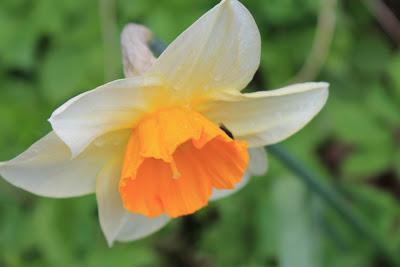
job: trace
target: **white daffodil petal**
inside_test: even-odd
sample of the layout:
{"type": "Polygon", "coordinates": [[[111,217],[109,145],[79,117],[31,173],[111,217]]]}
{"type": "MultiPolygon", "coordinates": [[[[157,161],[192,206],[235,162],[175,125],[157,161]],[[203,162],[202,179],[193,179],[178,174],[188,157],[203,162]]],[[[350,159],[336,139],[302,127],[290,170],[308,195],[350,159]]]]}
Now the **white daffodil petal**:
{"type": "Polygon", "coordinates": [[[118,189],[118,185],[122,166],[122,161],[117,158],[111,159],[98,174],[96,182],[96,195],[98,207],[99,220],[101,228],[109,245],[111,247],[119,230],[124,222],[127,211],[123,208],[118,189]]]}
{"type": "Polygon", "coordinates": [[[216,100],[209,102],[206,106],[202,107],[202,112],[209,118],[216,123],[222,123],[233,133],[236,138],[248,141],[250,147],[257,147],[277,143],[287,138],[298,131],[303,127],[319,112],[326,102],[328,95],[328,90],[329,84],[321,82],[322,83],[306,83],[293,85],[277,90],[259,92],[246,94],[242,94],[235,92],[223,92],[216,96],[216,100]]]}
{"type": "Polygon", "coordinates": [[[243,176],[243,177],[239,183],[237,184],[236,185],[234,189],[221,189],[223,190],[218,189],[214,189],[210,198],[210,201],[218,200],[219,199],[224,198],[233,194],[237,192],[243,188],[249,182],[251,175],[248,171],[246,171],[243,176]]]}
{"type": "Polygon", "coordinates": [[[96,194],[98,206],[100,225],[109,245],[112,246],[115,241],[129,241],[142,238],[156,231],[166,224],[170,219],[164,215],[156,218],[148,218],[143,216],[130,213],[124,209],[118,189],[122,164],[122,160],[120,156],[110,160],[99,173],[96,182],[96,194]]]}
{"type": "Polygon", "coordinates": [[[265,147],[258,147],[254,148],[250,148],[249,151],[250,160],[249,161],[248,171],[252,174],[257,176],[261,176],[265,174],[267,172],[268,166],[268,161],[267,154],[264,148],[265,147]]]}
{"type": "Polygon", "coordinates": [[[176,90],[181,90],[181,94],[189,96],[193,94],[201,94],[210,90],[216,90],[226,88],[241,90],[251,81],[259,65],[260,59],[261,43],[260,34],[254,19],[246,8],[238,0],[224,0],[204,15],[177,38],[164,52],[158,59],[150,71],[163,76],[168,85],[176,90]]]}
{"type": "Polygon", "coordinates": [[[73,197],[93,193],[95,189],[95,181],[97,174],[101,167],[108,158],[118,151],[118,143],[126,142],[127,138],[127,134],[122,132],[110,134],[108,137],[100,138],[96,141],[96,145],[92,145],[76,158],[72,160],[69,148],[54,132],[51,132],[33,145],[23,153],[11,160],[0,165],[0,174],[5,180],[14,185],[32,193],[43,196],[60,198],[65,197],[73,197]]]}
{"type": "Polygon", "coordinates": [[[137,214],[128,214],[125,218],[124,223],[120,229],[120,231],[117,236],[115,240],[123,242],[132,241],[143,238],[159,230],[169,222],[170,218],[164,215],[158,216],[160,217],[150,218],[137,214]]]}
{"type": "Polygon", "coordinates": [[[69,147],[74,157],[84,150],[94,139],[108,132],[132,127],[142,114],[148,110],[149,106],[150,96],[156,92],[158,83],[155,79],[138,77],[113,81],[73,98],[60,107],[54,112],[49,120],[55,132],[69,147]]]}
{"type": "Polygon", "coordinates": [[[151,51],[147,43],[152,39],[152,34],[149,29],[148,29],[142,25],[132,23],[128,23],[124,28],[121,34],[121,42],[123,59],[124,71],[125,77],[131,77],[142,74],[149,70],[156,60],[151,51]]]}

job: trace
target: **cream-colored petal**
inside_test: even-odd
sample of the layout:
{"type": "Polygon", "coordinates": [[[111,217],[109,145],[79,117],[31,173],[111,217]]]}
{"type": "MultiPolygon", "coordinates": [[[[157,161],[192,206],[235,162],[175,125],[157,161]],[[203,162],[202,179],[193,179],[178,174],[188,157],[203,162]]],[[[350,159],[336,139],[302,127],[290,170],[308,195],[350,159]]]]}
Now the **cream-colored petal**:
{"type": "Polygon", "coordinates": [[[99,138],[79,156],[72,160],[69,148],[57,136],[53,131],[31,146],[30,148],[15,158],[0,165],[0,175],[7,181],[13,185],[35,194],[43,196],[60,198],[65,197],[73,197],[93,193],[95,189],[95,181],[97,174],[109,157],[123,149],[118,149],[127,139],[127,133],[122,132],[114,133],[99,138]]]}
{"type": "Polygon", "coordinates": [[[127,212],[123,207],[119,192],[118,187],[122,165],[122,161],[121,157],[116,157],[107,163],[98,175],[96,183],[96,194],[98,206],[100,225],[109,245],[112,246],[115,241],[129,241],[142,238],[156,231],[166,224],[170,219],[164,215],[156,218],[149,218],[127,212]]]}
{"type": "Polygon", "coordinates": [[[109,245],[111,247],[118,232],[124,222],[126,214],[126,210],[123,208],[118,190],[118,184],[122,166],[122,160],[115,158],[109,161],[98,174],[96,182],[96,196],[98,207],[99,220],[101,228],[109,245]]]}
{"type": "Polygon", "coordinates": [[[219,199],[224,198],[233,194],[241,190],[249,181],[251,177],[251,173],[250,175],[249,171],[246,171],[243,176],[242,180],[236,185],[234,189],[221,189],[223,190],[215,189],[214,187],[212,194],[210,198],[210,201],[218,200],[219,199]]]}
{"type": "Polygon", "coordinates": [[[257,176],[261,176],[266,174],[268,167],[268,161],[267,154],[264,148],[265,147],[256,147],[254,148],[250,148],[249,151],[250,160],[249,161],[248,171],[252,174],[257,176]]]}
{"type": "Polygon", "coordinates": [[[157,93],[158,80],[154,79],[138,77],[113,81],[73,98],[60,107],[54,112],[49,120],[55,133],[70,147],[73,158],[80,153],[94,140],[98,137],[112,131],[133,127],[135,123],[149,108],[150,96],[157,93]]]}
{"type": "Polygon", "coordinates": [[[236,92],[222,92],[216,96],[216,100],[208,103],[201,108],[203,113],[210,119],[216,123],[222,123],[233,133],[236,138],[248,141],[250,147],[257,147],[277,143],[287,138],[297,132],[303,127],[319,112],[326,102],[328,95],[328,90],[329,84],[322,82],[318,83],[306,83],[293,85],[276,90],[245,94],[241,94],[236,92]]]}
{"type": "Polygon", "coordinates": [[[167,84],[184,96],[200,95],[212,90],[229,89],[242,90],[251,80],[259,66],[261,46],[260,34],[254,19],[246,8],[238,0],[224,0],[199,19],[177,38],[164,52],[158,59],[150,71],[163,76],[167,84]]]}
{"type": "Polygon", "coordinates": [[[153,218],[149,218],[141,215],[135,214],[129,214],[125,217],[125,221],[120,230],[116,238],[117,241],[125,242],[132,241],[143,238],[154,233],[159,230],[167,224],[170,220],[170,218],[164,215],[157,217],[153,218]]]}
{"type": "Polygon", "coordinates": [[[121,34],[121,42],[124,71],[125,77],[132,77],[143,74],[149,70],[156,60],[148,45],[153,37],[151,31],[147,28],[145,26],[133,23],[128,23],[124,28],[121,34]]]}

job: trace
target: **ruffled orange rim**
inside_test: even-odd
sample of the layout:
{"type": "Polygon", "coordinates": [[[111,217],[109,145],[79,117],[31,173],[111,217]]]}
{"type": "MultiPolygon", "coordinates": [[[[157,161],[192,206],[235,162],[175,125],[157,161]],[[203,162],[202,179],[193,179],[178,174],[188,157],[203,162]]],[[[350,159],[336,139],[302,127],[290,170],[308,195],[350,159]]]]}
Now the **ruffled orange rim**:
{"type": "Polygon", "coordinates": [[[243,176],[248,164],[249,159],[246,142],[233,139],[217,126],[199,113],[184,107],[173,107],[159,110],[143,118],[132,131],[127,147],[119,187],[120,194],[125,208],[130,212],[142,214],[149,217],[154,217],[163,214],[174,217],[190,214],[207,205],[213,189],[233,189],[243,176]]]}

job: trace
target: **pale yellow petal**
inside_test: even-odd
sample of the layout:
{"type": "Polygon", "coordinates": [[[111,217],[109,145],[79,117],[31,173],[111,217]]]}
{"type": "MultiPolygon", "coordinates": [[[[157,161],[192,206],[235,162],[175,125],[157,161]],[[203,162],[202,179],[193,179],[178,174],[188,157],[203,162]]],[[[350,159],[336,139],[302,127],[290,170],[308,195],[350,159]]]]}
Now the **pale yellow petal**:
{"type": "Polygon", "coordinates": [[[268,169],[268,161],[267,154],[264,148],[265,147],[253,147],[255,148],[250,148],[249,151],[250,159],[248,169],[249,172],[254,175],[259,176],[265,175],[268,169]]]}
{"type": "Polygon", "coordinates": [[[252,16],[246,8],[237,0],[224,0],[204,15],[177,38],[164,52],[158,59],[150,71],[162,76],[169,87],[175,89],[174,93],[179,94],[184,97],[190,98],[193,94],[198,95],[214,90],[219,90],[226,88],[241,90],[250,82],[259,65],[261,45],[259,30],[252,16]]]}
{"type": "Polygon", "coordinates": [[[225,92],[218,95],[215,100],[202,107],[202,111],[205,115],[216,123],[222,123],[233,133],[236,138],[248,141],[250,147],[256,147],[273,144],[282,141],[295,133],[305,126],[322,108],[326,102],[328,95],[328,90],[329,84],[320,82],[322,83],[306,83],[293,85],[276,90],[259,92],[247,94],[242,94],[235,92],[225,92]]]}
{"type": "Polygon", "coordinates": [[[133,127],[139,118],[149,110],[150,106],[150,96],[158,93],[158,80],[138,77],[113,81],[73,98],[60,107],[54,112],[49,120],[55,133],[70,147],[73,158],[83,151],[96,138],[109,132],[133,127]]]}
{"type": "Polygon", "coordinates": [[[141,215],[130,213],[125,209],[123,207],[120,195],[118,190],[118,186],[122,165],[121,156],[117,156],[110,160],[99,173],[96,182],[96,195],[98,206],[100,225],[109,245],[112,246],[115,241],[130,241],[142,238],[153,233],[163,227],[169,220],[169,218],[165,216],[161,216],[154,218],[148,218],[141,215]]]}
{"type": "Polygon", "coordinates": [[[132,241],[140,239],[152,234],[159,230],[167,224],[171,219],[165,215],[157,216],[159,217],[150,218],[137,214],[129,213],[125,218],[124,224],[122,226],[116,238],[117,241],[124,242],[132,241]]]}
{"type": "Polygon", "coordinates": [[[70,150],[53,131],[38,141],[23,153],[11,160],[0,165],[0,175],[7,181],[13,185],[35,194],[43,196],[60,198],[67,197],[73,197],[93,193],[95,189],[95,182],[97,174],[105,162],[116,153],[122,153],[124,145],[128,137],[125,131],[110,134],[99,138],[81,154],[72,161],[70,150]]]}

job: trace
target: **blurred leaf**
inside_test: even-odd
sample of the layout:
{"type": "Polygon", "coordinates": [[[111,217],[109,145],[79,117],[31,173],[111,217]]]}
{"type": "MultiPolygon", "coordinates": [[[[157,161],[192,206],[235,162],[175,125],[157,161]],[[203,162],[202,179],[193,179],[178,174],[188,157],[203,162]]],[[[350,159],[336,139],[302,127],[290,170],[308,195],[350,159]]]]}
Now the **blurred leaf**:
{"type": "Polygon", "coordinates": [[[351,22],[339,8],[337,16],[338,17],[336,22],[337,24],[335,35],[332,41],[330,53],[328,55],[328,59],[325,65],[325,68],[331,75],[343,77],[345,75],[347,75],[353,71],[353,70],[347,60],[343,60],[351,55],[352,51],[353,43],[351,28],[351,22]]]}
{"type": "Polygon", "coordinates": [[[43,93],[52,103],[61,103],[67,99],[81,92],[93,89],[92,86],[101,84],[98,80],[98,84],[95,83],[98,78],[96,71],[102,70],[102,64],[98,64],[102,62],[102,56],[99,60],[99,50],[86,50],[72,49],[64,47],[60,47],[60,48],[53,50],[47,57],[43,65],[40,77],[43,93]],[[92,55],[96,55],[95,59],[92,55]],[[96,61],[92,62],[94,58],[96,61]],[[99,65],[94,65],[95,63],[99,65]]]}
{"type": "Polygon", "coordinates": [[[28,69],[33,67],[36,46],[36,42],[38,38],[36,30],[28,30],[29,24],[29,20],[18,19],[7,14],[5,10],[0,10],[0,57],[2,64],[6,64],[18,68],[28,69]]]}
{"type": "Polygon", "coordinates": [[[335,130],[339,137],[344,141],[365,148],[390,147],[392,141],[392,137],[390,132],[383,128],[376,122],[368,109],[358,103],[346,102],[335,102],[333,107],[334,111],[331,115],[333,116],[333,123],[335,126],[335,130]]]}
{"type": "Polygon", "coordinates": [[[366,151],[362,149],[351,154],[349,158],[346,159],[343,166],[343,171],[347,177],[357,178],[373,178],[377,174],[386,170],[390,168],[392,159],[390,154],[387,148],[383,147],[381,149],[377,148],[372,150],[368,150],[366,151]]]}
{"type": "Polygon", "coordinates": [[[314,32],[311,28],[307,28],[300,31],[294,30],[292,31],[284,30],[280,32],[273,37],[270,37],[269,40],[262,43],[262,56],[261,58],[262,66],[269,71],[264,72],[264,79],[270,83],[271,88],[259,88],[262,89],[275,89],[288,81],[301,67],[307,55],[310,51],[310,47],[312,43],[314,32]],[[296,49],[293,49],[294,42],[296,45],[296,49]]]}
{"type": "Polygon", "coordinates": [[[384,41],[380,39],[375,38],[375,36],[367,35],[363,35],[361,39],[358,41],[358,45],[354,49],[352,57],[352,62],[354,62],[356,68],[364,74],[362,75],[378,75],[384,71],[385,66],[389,63],[390,58],[390,53],[388,45],[384,41]]]}
{"type": "Polygon", "coordinates": [[[48,99],[53,102],[58,103],[79,92],[79,86],[81,82],[85,77],[85,71],[84,67],[85,61],[85,55],[81,55],[78,51],[69,50],[64,48],[61,48],[48,55],[42,69],[41,76],[42,91],[48,99]]]}
{"type": "Polygon", "coordinates": [[[59,225],[55,223],[57,207],[57,201],[55,200],[41,199],[37,204],[32,224],[32,229],[38,242],[37,247],[44,252],[43,256],[47,266],[73,266],[73,255],[71,255],[71,248],[68,243],[64,242],[60,234],[59,225]]]}
{"type": "Polygon", "coordinates": [[[369,215],[370,222],[381,236],[384,237],[390,247],[395,248],[400,245],[400,229],[398,222],[400,219],[400,210],[398,206],[398,200],[384,191],[370,186],[361,186],[361,185],[353,189],[347,188],[353,192],[354,200],[360,208],[361,207],[363,213],[369,215]]]}
{"type": "Polygon", "coordinates": [[[281,178],[275,182],[273,195],[275,206],[275,220],[277,221],[276,230],[279,234],[279,251],[278,251],[280,266],[285,267],[290,267],[294,266],[303,267],[307,267],[320,266],[317,258],[319,245],[315,234],[317,229],[313,227],[310,210],[310,203],[307,201],[305,189],[299,180],[281,178]]]}
{"type": "Polygon", "coordinates": [[[34,28],[42,32],[50,34],[55,34],[62,33],[63,25],[68,22],[65,19],[63,12],[65,12],[64,8],[60,8],[61,1],[41,0],[36,0],[32,8],[32,21],[34,24],[34,28]]]}
{"type": "Polygon", "coordinates": [[[301,20],[305,16],[309,16],[317,13],[318,5],[317,1],[306,0],[301,2],[301,3],[295,0],[270,0],[268,4],[264,4],[260,5],[260,7],[268,20],[270,24],[284,24],[295,23],[296,21],[301,20]]]}
{"type": "Polygon", "coordinates": [[[388,67],[388,71],[391,78],[392,79],[394,88],[393,88],[395,93],[397,97],[397,102],[399,106],[400,104],[400,54],[398,53],[393,59],[391,63],[388,67]]]}
{"type": "Polygon", "coordinates": [[[125,247],[113,248],[114,249],[106,248],[98,249],[90,252],[88,259],[88,263],[84,266],[93,267],[105,267],[112,266],[125,267],[129,267],[133,266],[142,267],[159,266],[156,251],[148,247],[144,246],[132,248],[131,246],[123,246],[125,247]]]}
{"type": "Polygon", "coordinates": [[[367,96],[367,105],[376,115],[380,119],[392,127],[400,125],[400,107],[396,106],[394,100],[388,96],[387,92],[386,92],[384,87],[378,85],[374,85],[376,86],[371,87],[369,94],[367,96]]]}
{"type": "Polygon", "coordinates": [[[400,179],[400,151],[396,151],[393,160],[394,158],[394,163],[393,165],[397,174],[397,175],[400,179]]]}

